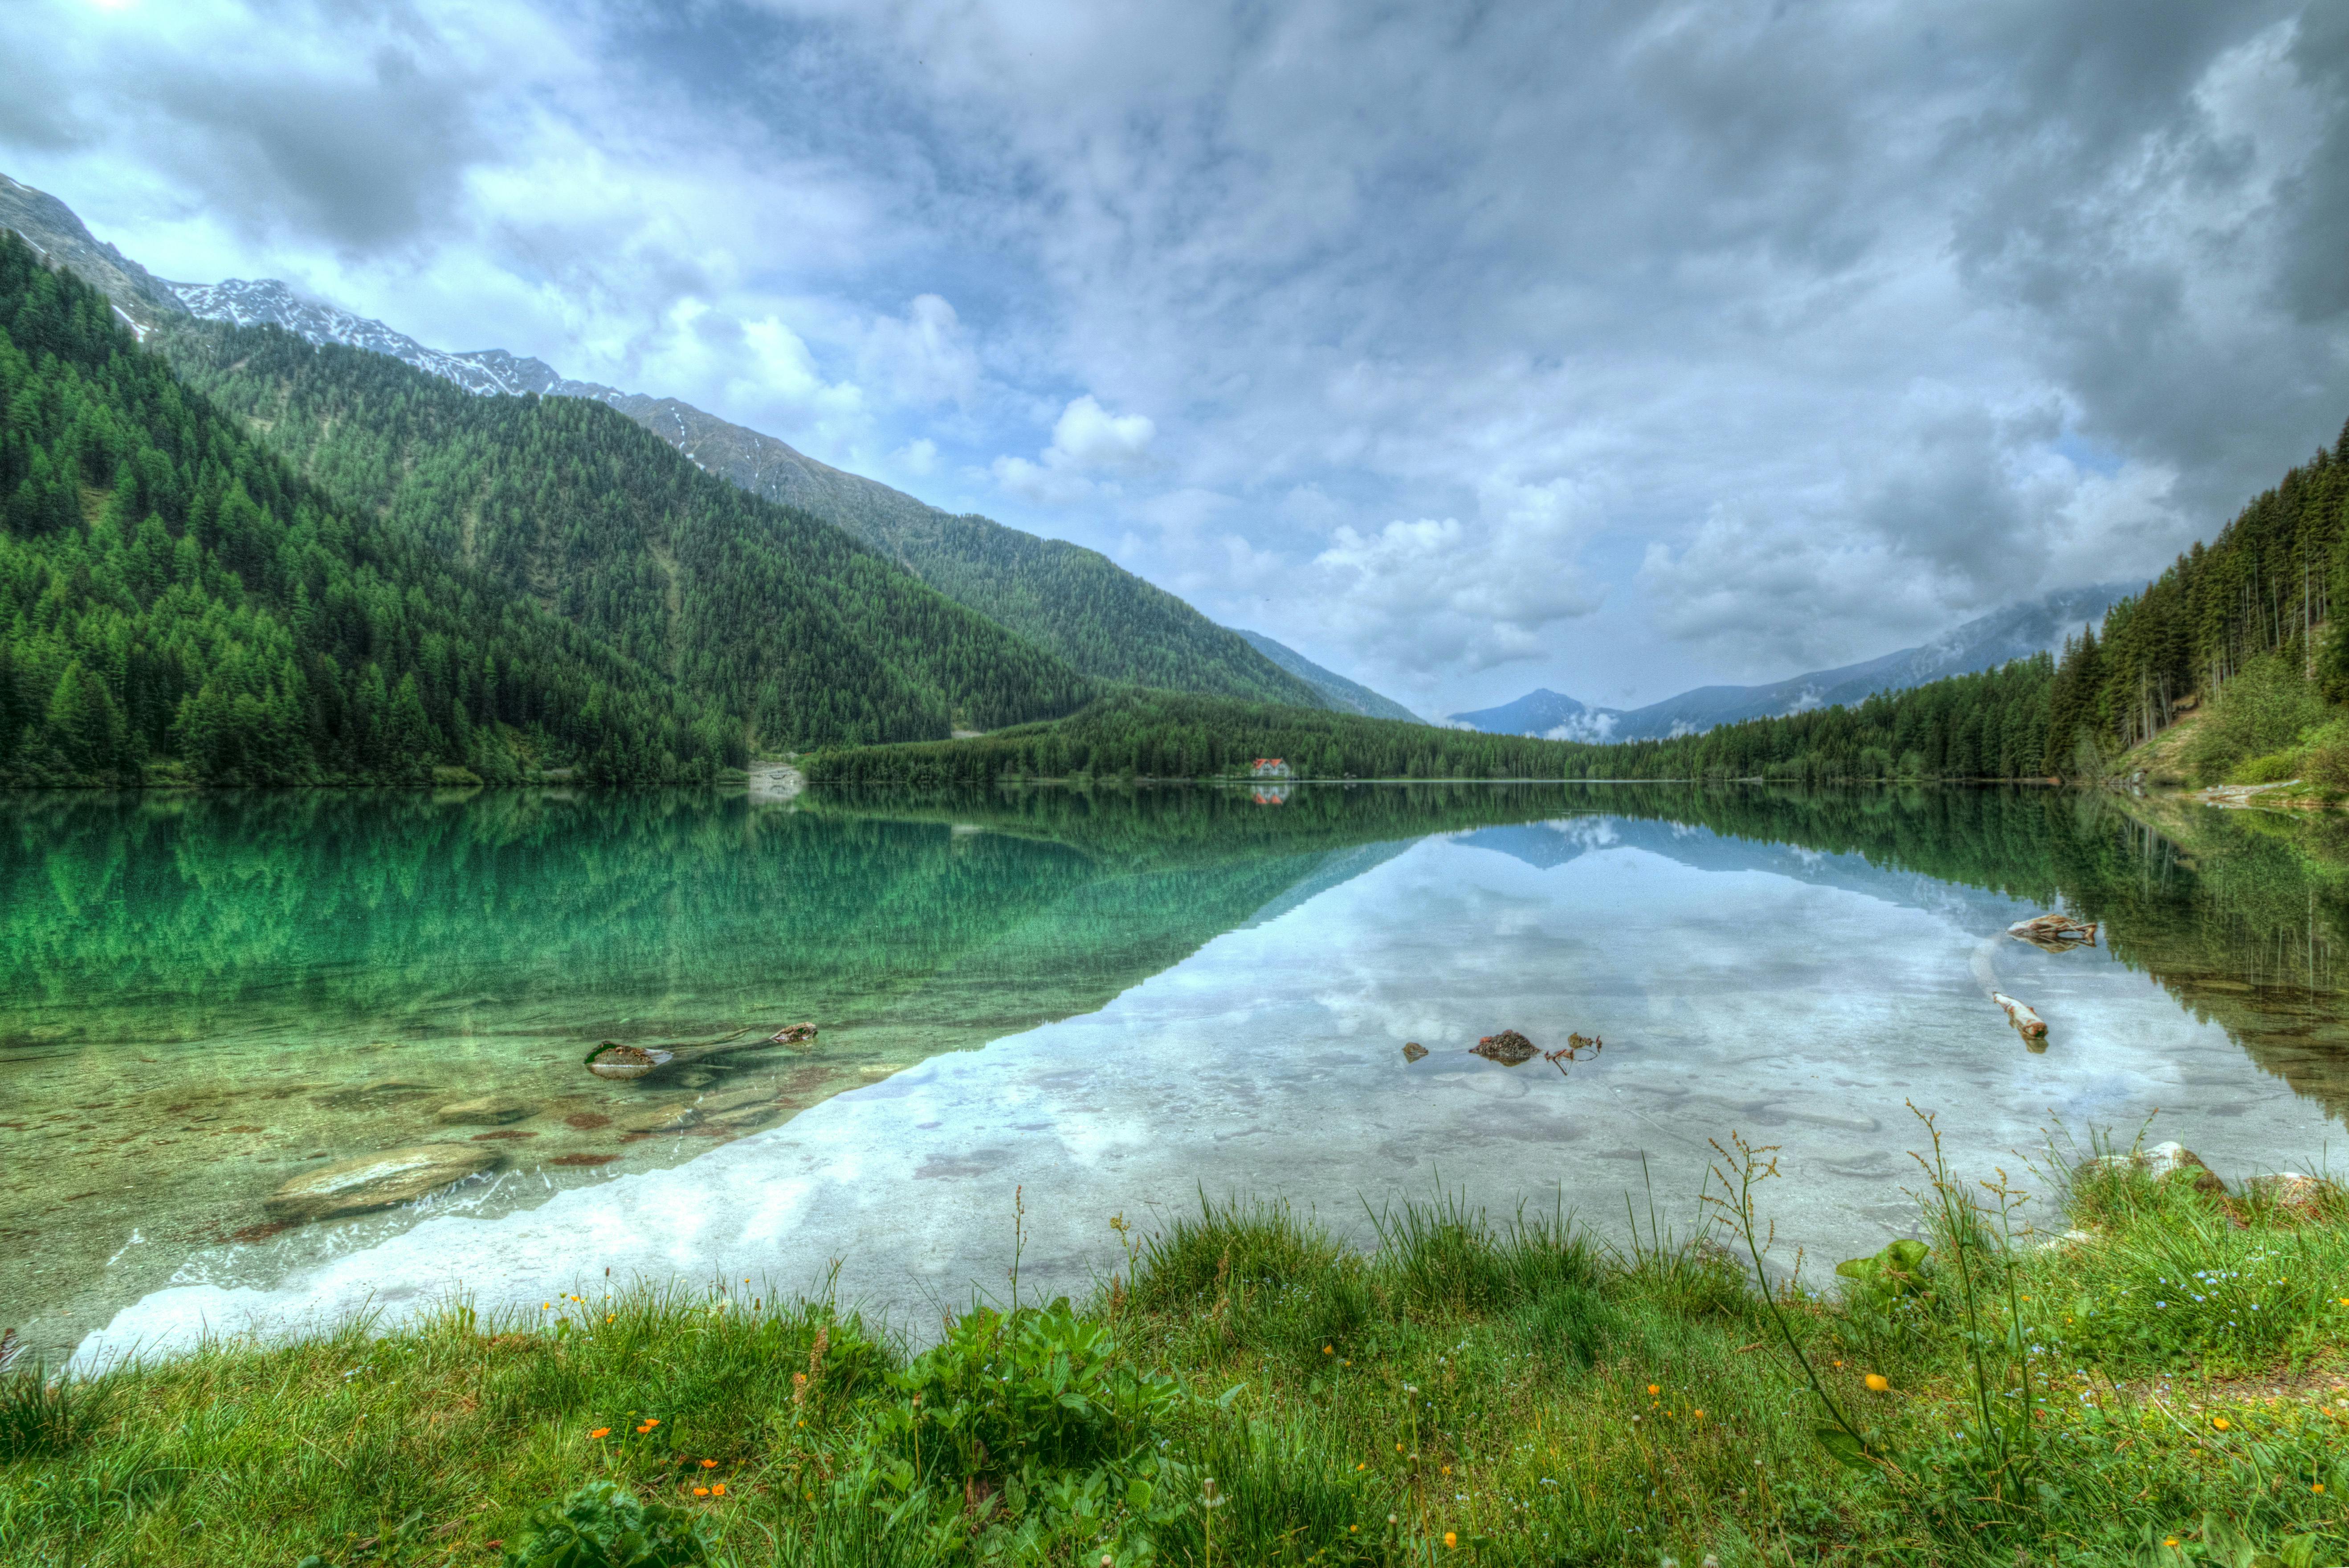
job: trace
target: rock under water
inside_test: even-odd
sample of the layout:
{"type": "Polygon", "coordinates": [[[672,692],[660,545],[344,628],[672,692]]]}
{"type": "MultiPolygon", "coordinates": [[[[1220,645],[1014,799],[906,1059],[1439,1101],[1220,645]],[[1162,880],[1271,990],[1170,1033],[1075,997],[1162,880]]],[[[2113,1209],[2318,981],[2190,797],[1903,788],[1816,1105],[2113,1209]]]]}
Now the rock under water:
{"type": "Polygon", "coordinates": [[[335,1163],[289,1180],[265,1201],[264,1207],[273,1220],[303,1222],[362,1213],[416,1200],[465,1177],[485,1171],[499,1163],[498,1150],[475,1143],[431,1143],[389,1150],[335,1163]]]}
{"type": "Polygon", "coordinates": [[[1513,1029],[1505,1029],[1495,1035],[1483,1037],[1473,1049],[1473,1054],[1506,1066],[1520,1066],[1538,1054],[1538,1048],[1526,1037],[1513,1029]]]}

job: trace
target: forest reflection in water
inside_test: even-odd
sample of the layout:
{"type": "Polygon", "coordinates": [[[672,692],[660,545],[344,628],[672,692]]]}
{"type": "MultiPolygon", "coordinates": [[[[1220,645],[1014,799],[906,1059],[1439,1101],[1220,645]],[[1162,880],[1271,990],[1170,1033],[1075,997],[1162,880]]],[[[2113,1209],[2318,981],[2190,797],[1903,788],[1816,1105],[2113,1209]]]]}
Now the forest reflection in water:
{"type": "Polygon", "coordinates": [[[1436,786],[1294,789],[1278,804],[1217,789],[1006,790],[980,797],[816,796],[785,809],[703,797],[570,796],[555,792],[11,799],[0,842],[0,1245],[32,1263],[0,1287],[0,1320],[61,1345],[205,1253],[209,1277],[271,1277],[330,1246],[365,1247],[415,1222],[417,1211],[284,1232],[262,1208],[268,1191],[304,1165],[438,1140],[495,1140],[502,1173],[439,1204],[484,1213],[543,1202],[552,1191],[680,1162],[919,1061],[1094,1011],[1226,933],[1278,917],[1436,834],[1547,864],[1628,841],[1694,868],[1766,870],[1912,901],[1884,872],[2098,919],[2112,953],[2225,1028],[2259,1064],[2338,1117],[2349,1104],[2349,1028],[2335,980],[2349,902],[2338,828],[2040,789],[1777,793],[1751,788],[1436,786]],[[597,1082],[580,1065],[595,1043],[709,1040],[747,1028],[744,1046],[636,1085],[597,1082]],[[487,1097],[527,1109],[482,1130],[443,1119],[449,1104],[487,1097]],[[759,1047],[770,1030],[807,1018],[822,1028],[813,1048],[759,1047]]]}

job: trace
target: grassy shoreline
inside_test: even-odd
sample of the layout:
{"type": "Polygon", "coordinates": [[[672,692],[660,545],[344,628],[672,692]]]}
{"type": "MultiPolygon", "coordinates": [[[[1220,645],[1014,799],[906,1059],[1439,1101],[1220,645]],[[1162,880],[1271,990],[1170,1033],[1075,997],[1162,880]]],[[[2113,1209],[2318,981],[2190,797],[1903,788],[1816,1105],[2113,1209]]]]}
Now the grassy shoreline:
{"type": "Polygon", "coordinates": [[[1733,1252],[1741,1180],[1767,1175],[1766,1152],[1723,1161],[1719,1239],[1619,1250],[1541,1216],[1500,1222],[1442,1202],[1388,1212],[1375,1251],[1349,1252],[1278,1206],[1209,1211],[1128,1244],[1129,1264],[1090,1303],[973,1311],[917,1357],[827,1303],[636,1291],[549,1303],[524,1322],[485,1322],[460,1309],[378,1336],[364,1324],[288,1346],[218,1343],[189,1357],[52,1390],[19,1375],[0,1387],[0,1561],[12,1564],[650,1563],[2335,1563],[2347,1542],[2349,1202],[2324,1183],[2227,1192],[2192,1166],[2162,1180],[2124,1161],[2089,1170],[2066,1195],[2069,1240],[2006,1244],[1996,1197],[1927,1184],[1929,1256],[1899,1246],[1847,1268],[1837,1292],[1756,1292],[1733,1252]],[[529,1555],[555,1536],[607,1527],[643,1500],[637,1554],[529,1555]],[[570,1524],[545,1507],[578,1496],[570,1524]]]}

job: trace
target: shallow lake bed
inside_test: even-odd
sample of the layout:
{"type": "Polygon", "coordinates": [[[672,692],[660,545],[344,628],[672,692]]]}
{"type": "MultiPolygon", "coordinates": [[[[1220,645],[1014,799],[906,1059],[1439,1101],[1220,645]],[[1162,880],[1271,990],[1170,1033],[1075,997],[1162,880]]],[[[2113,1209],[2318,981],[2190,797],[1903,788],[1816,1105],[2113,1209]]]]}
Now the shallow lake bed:
{"type": "MultiPolygon", "coordinates": [[[[614,1277],[807,1290],[823,1283],[910,1328],[1009,1284],[1015,1190],[1025,1211],[1022,1291],[1081,1291],[1118,1262],[1112,1214],[1142,1226],[1204,1199],[1278,1198],[1361,1240],[1380,1205],[1452,1191],[1494,1211],[1563,1207],[1611,1236],[1657,1212],[1685,1234],[1718,1138],[1781,1145],[1784,1179],[1763,1190],[1790,1268],[1803,1248],[1806,1276],[1909,1228],[1922,1130],[1906,1103],[1934,1111],[1958,1166],[2030,1185],[2057,1128],[2179,1138],[2230,1178],[2319,1161],[2334,1116],[2323,1071],[2288,1082],[2199,996],[2189,1006],[2127,949],[2134,909],[2098,947],[2054,954],[2002,936],[2008,923],[2113,882],[2079,880],[2077,851],[2137,830],[2100,820],[2048,851],[2054,799],[1983,790],[1878,801],[1874,818],[1700,792],[1449,788],[1434,791],[1299,790],[1276,808],[1196,791],[1143,800],[521,802],[501,798],[329,811],[324,836],[351,845],[409,842],[407,901],[351,904],[308,839],[285,851],[327,884],[274,883],[292,927],[256,920],[246,948],[212,948],[203,981],[163,972],[93,1005],[78,1037],[48,976],[15,965],[0,1037],[0,1085],[21,1248],[37,1265],[0,1306],[33,1344],[93,1359],[211,1330],[294,1330],[361,1309],[409,1311],[461,1291],[481,1307],[524,1311],[614,1277]],[[446,1140],[497,1146],[498,1167],[428,1201],[353,1219],[273,1226],[265,1197],[302,1161],[446,1140]],[[725,1057],[706,1081],[649,1089],[597,1081],[582,1066],[596,1038],[719,1037],[754,1017],[770,1028],[812,1017],[819,1041],[725,1057]],[[1506,1026],[1553,1050],[1578,1034],[1605,1041],[1594,1056],[1506,1067],[1471,1054],[1478,1037],[1506,1026]],[[1984,994],[1982,967],[2050,1021],[2048,1049],[2034,1053],[1984,994]],[[450,1105],[505,1095],[530,1113],[485,1126],[440,1120],[450,1105]]],[[[184,872],[253,858],[246,820],[166,834],[180,877],[138,900],[124,870],[119,920],[213,929],[251,883],[184,872]]],[[[2313,893],[2301,984],[2202,952],[2201,966],[2302,1034],[2340,1016],[2313,893]]],[[[18,851],[98,861],[88,818],[19,821],[18,851]]],[[[129,944],[121,934],[51,951],[67,971],[129,944]]],[[[2189,880],[2158,895],[2173,913],[2209,892],[2189,880]]]]}

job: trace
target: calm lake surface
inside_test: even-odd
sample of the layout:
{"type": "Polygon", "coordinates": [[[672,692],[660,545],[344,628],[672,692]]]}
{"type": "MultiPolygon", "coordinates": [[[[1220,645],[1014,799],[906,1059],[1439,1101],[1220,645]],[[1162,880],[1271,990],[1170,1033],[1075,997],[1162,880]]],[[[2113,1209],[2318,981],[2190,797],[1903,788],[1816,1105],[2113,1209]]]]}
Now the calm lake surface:
{"type": "Polygon", "coordinates": [[[526,1312],[604,1277],[838,1292],[916,1333],[976,1292],[1002,1296],[1023,1206],[1022,1291],[1081,1291],[1119,1261],[1113,1215],[1143,1227],[1206,1198],[1279,1198],[1358,1236],[1377,1207],[1446,1191],[1495,1210],[1561,1205],[1619,1240],[1650,1214],[1689,1234],[1715,1138],[1781,1145],[1784,1179],[1764,1189],[1786,1265],[1818,1271],[1911,1229],[1920,1109],[1935,1113],[1955,1164],[2044,1190],[2050,1137],[2179,1138],[2228,1177],[2319,1165],[2349,1106],[2349,1010],[2337,962],[2349,916],[2340,828],[2047,791],[1936,790],[1779,795],[1751,788],[1369,786],[1292,789],[1281,801],[1217,789],[754,800],[525,793],[0,798],[0,1323],[51,1360],[182,1345],[199,1332],[298,1329],[365,1309],[414,1312],[461,1292],[481,1307],[526,1312]],[[291,1222],[267,1201],[304,1171],[417,1144],[466,1144],[488,1168],[440,1195],[351,1218],[291,1222]],[[2050,954],[2002,934],[2012,921],[2059,906],[2104,923],[2096,948],[2050,954]],[[716,1047],[627,1083],[591,1076],[584,1058],[602,1042],[716,1047]],[[1468,1049],[1505,1026],[1551,1050],[1595,1036],[1598,1053],[1504,1067],[1468,1049]],[[2047,1048],[2031,1051],[1986,995],[1992,986],[2025,999],[2049,1022],[2047,1048]],[[801,1020],[820,1026],[812,1045],[761,1043],[801,1020]],[[495,1120],[449,1109],[489,1098],[495,1120]]]}

